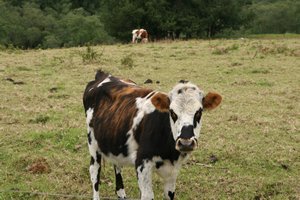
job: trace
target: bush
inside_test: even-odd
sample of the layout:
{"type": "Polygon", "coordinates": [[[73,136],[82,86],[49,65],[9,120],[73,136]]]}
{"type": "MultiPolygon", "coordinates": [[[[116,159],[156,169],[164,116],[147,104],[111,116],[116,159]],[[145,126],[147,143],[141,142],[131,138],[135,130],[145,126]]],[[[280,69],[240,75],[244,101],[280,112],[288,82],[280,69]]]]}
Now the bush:
{"type": "Polygon", "coordinates": [[[86,51],[81,53],[82,59],[84,63],[93,63],[91,62],[99,61],[101,57],[103,54],[103,52],[100,53],[100,54],[95,51],[89,44],[86,49],[86,51]]]}
{"type": "Polygon", "coordinates": [[[112,39],[104,30],[104,28],[99,18],[95,16],[83,16],[79,14],[68,13],[67,15],[62,18],[58,25],[58,28],[56,32],[56,37],[60,39],[65,47],[76,46],[82,46],[88,43],[91,44],[107,43],[111,43],[112,39]]]}
{"type": "Polygon", "coordinates": [[[42,45],[43,48],[57,48],[62,46],[62,41],[59,39],[54,35],[48,35],[44,37],[42,45]]]}
{"type": "Polygon", "coordinates": [[[16,47],[27,49],[28,48],[36,48],[41,46],[44,48],[55,48],[65,46],[65,47],[78,46],[82,46],[88,43],[92,44],[107,43],[111,44],[114,40],[106,32],[99,16],[91,15],[82,9],[76,9],[72,10],[66,5],[60,5],[62,8],[44,8],[44,10],[36,3],[24,2],[13,6],[6,2],[0,1],[0,44],[7,45],[12,44],[16,47]]]}

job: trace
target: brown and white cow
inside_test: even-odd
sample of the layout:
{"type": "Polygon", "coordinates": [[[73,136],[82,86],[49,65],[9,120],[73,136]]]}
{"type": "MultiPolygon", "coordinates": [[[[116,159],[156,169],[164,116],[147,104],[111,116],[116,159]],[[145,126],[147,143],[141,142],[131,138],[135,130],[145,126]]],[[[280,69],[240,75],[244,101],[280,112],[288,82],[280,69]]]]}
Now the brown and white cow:
{"type": "Polygon", "coordinates": [[[167,199],[174,199],[176,179],[181,165],[186,161],[190,154],[197,146],[200,133],[202,112],[216,107],[220,104],[222,99],[220,95],[216,93],[209,93],[205,95],[197,86],[189,82],[181,81],[173,88],[169,94],[153,90],[140,87],[131,81],[120,79],[98,70],[94,81],[89,82],[85,90],[83,100],[85,110],[88,135],[88,141],[89,151],[91,155],[90,174],[93,187],[93,199],[99,199],[99,177],[101,166],[101,157],[110,162],[114,165],[116,182],[116,193],[119,199],[126,198],[121,172],[122,166],[129,165],[134,165],[137,173],[138,183],[142,200],[154,199],[154,194],[152,188],[152,171],[157,172],[162,178],[164,182],[164,194],[167,199]]]}
{"type": "Polygon", "coordinates": [[[144,29],[136,29],[132,31],[132,43],[140,43],[138,42],[147,43],[148,41],[148,34],[146,30],[144,29]]]}

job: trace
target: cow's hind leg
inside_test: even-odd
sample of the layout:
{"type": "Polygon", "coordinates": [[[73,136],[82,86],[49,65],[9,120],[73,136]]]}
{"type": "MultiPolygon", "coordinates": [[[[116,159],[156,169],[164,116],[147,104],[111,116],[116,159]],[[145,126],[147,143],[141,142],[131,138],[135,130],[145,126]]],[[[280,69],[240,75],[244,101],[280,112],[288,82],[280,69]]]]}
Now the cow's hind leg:
{"type": "Polygon", "coordinates": [[[93,200],[98,200],[100,199],[99,194],[100,175],[101,169],[101,155],[96,152],[94,156],[93,154],[91,157],[90,168],[89,167],[91,182],[92,182],[93,192],[93,200]]]}
{"type": "Polygon", "coordinates": [[[119,199],[126,199],[126,193],[125,193],[123,181],[121,173],[121,167],[119,167],[115,165],[114,166],[115,175],[116,183],[116,193],[119,199]]]}
{"type": "Polygon", "coordinates": [[[96,140],[95,139],[94,135],[93,128],[91,128],[89,129],[88,138],[88,144],[89,150],[91,157],[90,165],[89,169],[90,175],[91,180],[93,189],[93,200],[98,200],[100,199],[99,194],[100,173],[101,171],[101,156],[98,152],[98,145],[96,140]]]}
{"type": "Polygon", "coordinates": [[[99,147],[94,135],[94,130],[92,126],[92,122],[93,114],[94,111],[93,108],[89,108],[86,112],[86,118],[88,137],[88,142],[89,152],[91,156],[90,166],[89,169],[93,190],[93,198],[94,200],[98,200],[100,199],[99,194],[100,173],[101,169],[101,156],[99,153],[99,147]]]}

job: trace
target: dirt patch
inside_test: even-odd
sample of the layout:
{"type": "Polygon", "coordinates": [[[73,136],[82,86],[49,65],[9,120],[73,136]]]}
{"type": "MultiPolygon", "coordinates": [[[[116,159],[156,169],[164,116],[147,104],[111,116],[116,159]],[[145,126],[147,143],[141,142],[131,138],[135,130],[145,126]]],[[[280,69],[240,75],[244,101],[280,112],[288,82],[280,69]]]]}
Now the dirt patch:
{"type": "Polygon", "coordinates": [[[36,174],[49,173],[51,171],[48,163],[46,159],[44,158],[38,158],[26,167],[26,170],[31,173],[36,174]]]}

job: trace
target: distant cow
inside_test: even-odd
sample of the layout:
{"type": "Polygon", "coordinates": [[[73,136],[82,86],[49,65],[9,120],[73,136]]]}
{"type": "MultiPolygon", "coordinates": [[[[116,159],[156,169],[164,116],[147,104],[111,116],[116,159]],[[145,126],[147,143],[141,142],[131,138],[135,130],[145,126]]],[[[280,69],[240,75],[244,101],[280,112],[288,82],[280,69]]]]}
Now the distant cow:
{"type": "Polygon", "coordinates": [[[148,41],[148,34],[146,30],[144,29],[136,29],[132,31],[132,43],[140,43],[138,42],[147,43],[148,41]]]}
{"type": "Polygon", "coordinates": [[[91,155],[91,160],[89,169],[93,188],[93,199],[99,199],[99,190],[98,185],[100,180],[101,158],[111,162],[114,166],[116,182],[116,193],[118,198],[122,199],[126,198],[121,172],[122,165],[134,165],[137,173],[138,183],[142,200],[154,199],[154,194],[152,188],[152,172],[153,170],[161,176],[164,182],[164,194],[167,199],[174,199],[175,189],[175,182],[181,166],[187,159],[192,151],[197,147],[200,134],[202,111],[213,109],[221,103],[222,97],[216,93],[209,93],[205,95],[197,86],[189,82],[181,81],[173,88],[169,94],[153,90],[140,87],[133,82],[129,80],[120,79],[98,70],[94,80],[88,83],[84,93],[83,100],[86,116],[89,151],[91,155]]]}

